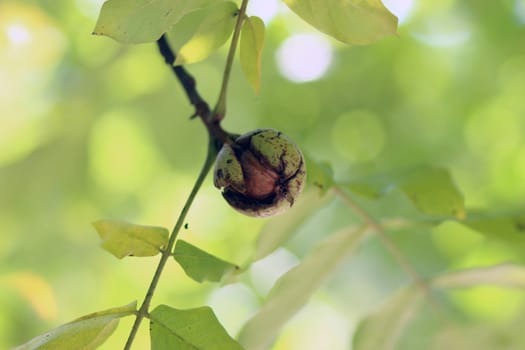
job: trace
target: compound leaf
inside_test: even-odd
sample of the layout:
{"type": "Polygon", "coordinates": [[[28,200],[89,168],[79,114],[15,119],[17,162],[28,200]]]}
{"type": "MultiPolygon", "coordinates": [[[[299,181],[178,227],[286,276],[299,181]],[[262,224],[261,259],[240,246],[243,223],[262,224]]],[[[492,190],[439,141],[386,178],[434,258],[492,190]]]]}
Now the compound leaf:
{"type": "Polygon", "coordinates": [[[271,290],[262,308],[243,327],[238,338],[242,345],[251,350],[258,350],[267,349],[283,325],[298,311],[304,306],[314,291],[318,289],[327,276],[338,266],[339,262],[351,252],[367,230],[363,227],[354,230],[346,229],[332,235],[318,244],[314,251],[304,258],[302,262],[279,278],[271,290]]]}
{"type": "Polygon", "coordinates": [[[358,350],[367,350],[394,349],[394,347],[404,329],[413,318],[422,300],[420,291],[417,286],[410,286],[400,290],[390,298],[378,309],[362,320],[359,324],[353,339],[353,349],[358,350]]]}

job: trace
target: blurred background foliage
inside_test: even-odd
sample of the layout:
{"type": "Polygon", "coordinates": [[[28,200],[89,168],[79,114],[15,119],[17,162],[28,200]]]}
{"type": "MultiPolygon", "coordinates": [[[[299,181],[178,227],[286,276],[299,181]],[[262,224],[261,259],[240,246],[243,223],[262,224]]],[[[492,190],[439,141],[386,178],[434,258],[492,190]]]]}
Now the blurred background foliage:
{"type": "MultiPolygon", "coordinates": [[[[153,44],[125,46],[111,40],[90,35],[103,0],[1,0],[0,11],[0,348],[9,348],[72,318],[142,298],[157,262],[157,258],[119,261],[102,250],[91,222],[102,217],[171,228],[205,157],[205,131],[199,121],[189,121],[193,109],[153,44]]],[[[338,179],[347,179],[362,168],[392,169],[423,163],[442,165],[450,169],[469,206],[497,211],[523,209],[525,190],[525,1],[391,0],[384,2],[400,19],[399,35],[366,47],[346,47],[313,30],[275,0],[251,0],[249,14],[262,16],[267,25],[260,96],[255,96],[236,65],[230,90],[226,130],[242,133],[258,127],[272,127],[287,133],[313,158],[331,163],[338,179]]],[[[347,349],[358,320],[409,279],[373,236],[347,261],[313,297],[311,303],[287,325],[273,349],[347,349]]],[[[209,304],[232,335],[257,308],[277,277],[299,261],[319,239],[356,220],[342,203],[334,200],[306,221],[285,247],[253,266],[239,282],[222,287],[193,282],[173,263],[163,277],[153,304],[165,303],[180,308],[209,304]]],[[[477,233],[451,221],[428,230],[400,229],[391,236],[424,277],[448,270],[511,261],[523,263],[523,253],[499,242],[486,241],[477,233]]],[[[182,237],[220,257],[242,265],[251,257],[256,236],[264,221],[241,216],[227,207],[209,177],[192,208],[182,237]]],[[[508,324],[525,308],[523,292],[481,287],[453,293],[450,301],[470,323],[508,324]]],[[[224,49],[204,62],[187,67],[196,78],[201,93],[212,105],[217,97],[225,56],[224,49]]],[[[377,217],[395,217],[407,203],[395,193],[378,202],[362,202],[377,217]]],[[[124,319],[116,333],[102,349],[120,348],[133,320],[124,319]]],[[[136,348],[144,348],[150,343],[145,333],[137,341],[136,348]]]]}

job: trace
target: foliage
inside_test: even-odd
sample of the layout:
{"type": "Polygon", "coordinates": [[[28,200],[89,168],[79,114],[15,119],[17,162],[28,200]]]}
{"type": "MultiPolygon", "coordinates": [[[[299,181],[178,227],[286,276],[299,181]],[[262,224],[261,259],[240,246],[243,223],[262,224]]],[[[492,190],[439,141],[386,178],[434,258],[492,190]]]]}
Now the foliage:
{"type": "Polygon", "coordinates": [[[15,349],[20,350],[43,349],[49,349],[62,350],[74,348],[90,350],[98,348],[114,331],[118,325],[120,318],[134,314],[136,307],[136,301],[128,305],[99,312],[88,315],[82,317],[39,336],[21,346],[15,349]]]}
{"type": "MultiPolygon", "coordinates": [[[[90,304],[115,304],[143,293],[157,258],[120,260],[96,254],[94,235],[85,222],[97,217],[121,217],[132,222],[163,222],[158,228],[105,219],[93,223],[104,249],[117,258],[160,256],[160,263],[141,308],[133,304],[87,315],[46,332],[15,349],[118,348],[129,333],[128,316],[150,319],[151,348],[214,349],[319,348],[319,343],[328,348],[383,349],[475,349],[522,348],[523,272],[523,124],[519,116],[523,111],[523,13],[507,4],[419,4],[396,38],[397,18],[379,1],[283,1],[297,17],[282,13],[270,21],[263,14],[232,1],[170,1],[108,0],[103,4],[93,32],[126,44],[151,43],[166,37],[177,55],[166,69],[153,45],[125,46],[106,40],[76,34],[96,21],[68,8],[76,5],[45,2],[41,4],[0,3],[0,29],[7,33],[0,41],[9,50],[2,50],[0,74],[12,84],[0,108],[0,145],[8,145],[0,150],[0,229],[6,237],[0,255],[7,263],[0,278],[2,308],[0,346],[14,346],[70,317],[56,312],[55,289],[60,290],[59,309],[82,314],[90,304]],[[279,128],[292,136],[307,154],[308,189],[287,214],[261,222],[232,214],[207,181],[196,198],[222,139],[258,126],[279,128]],[[284,80],[271,62],[274,52],[278,60],[291,35],[310,30],[298,18],[338,41],[330,44],[337,59],[323,78],[304,83],[284,80]],[[217,93],[222,69],[222,46],[231,42],[218,103],[210,112],[221,120],[207,121],[193,85],[205,97],[217,93]],[[171,70],[177,75],[210,136],[209,144],[198,122],[183,122],[192,112],[182,92],[173,90],[171,70]],[[237,40],[239,44],[239,65],[247,81],[237,80],[234,64],[226,115],[226,91],[237,40]],[[208,159],[185,205],[183,201],[208,144],[208,159]],[[182,65],[198,63],[189,67],[195,74],[195,82],[180,77],[182,65]],[[234,133],[214,134],[213,124],[222,120],[234,133]],[[171,234],[166,228],[178,207],[184,207],[171,234]],[[165,264],[171,269],[164,272],[159,290],[154,291],[165,264]],[[375,44],[367,47],[342,47],[340,42],[356,45],[375,44]],[[238,291],[221,300],[221,292],[238,291]],[[464,17],[465,8],[471,10],[468,22],[464,17]]],[[[140,329],[135,340],[136,348],[147,348],[146,330],[140,329]]],[[[319,53],[311,49],[301,60],[319,53]]]]}

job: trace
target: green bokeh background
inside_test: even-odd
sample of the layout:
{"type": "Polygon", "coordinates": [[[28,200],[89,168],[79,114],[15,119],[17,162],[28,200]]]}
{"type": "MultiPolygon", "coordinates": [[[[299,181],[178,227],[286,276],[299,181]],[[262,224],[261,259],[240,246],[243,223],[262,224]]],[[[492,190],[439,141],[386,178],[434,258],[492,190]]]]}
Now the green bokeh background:
{"type": "MultiPolygon", "coordinates": [[[[101,1],[25,0],[3,0],[0,4],[0,306],[0,348],[10,348],[75,317],[142,298],[156,264],[157,258],[117,260],[99,248],[99,239],[90,222],[104,217],[144,224],[172,227],[205,157],[206,133],[199,121],[187,119],[193,112],[182,90],[152,44],[123,46],[107,38],[90,36],[101,1]]],[[[293,34],[317,32],[286,11],[279,14],[268,24],[263,59],[263,72],[260,95],[256,97],[236,64],[234,68],[224,128],[239,134],[261,126],[279,129],[295,140],[305,152],[332,165],[338,178],[347,179],[362,162],[382,170],[429,162],[448,167],[465,196],[467,206],[495,209],[523,208],[525,189],[525,6],[524,0],[480,1],[444,1],[414,0],[410,16],[400,25],[398,37],[387,38],[369,47],[346,47],[325,37],[333,47],[333,60],[327,73],[316,81],[300,83],[289,81],[279,72],[275,54],[282,43],[293,34]]],[[[398,286],[409,280],[377,241],[371,237],[353,258],[347,260],[298,316],[286,328],[274,349],[318,349],[318,341],[332,349],[346,349],[358,319],[398,286]],[[324,326],[326,339],[318,334],[324,326]]],[[[275,276],[297,262],[317,240],[356,220],[337,200],[315,214],[273,259],[243,276],[243,282],[223,287],[191,282],[175,264],[169,264],[153,302],[182,308],[211,304],[231,334],[257,309],[275,276]]],[[[477,266],[506,261],[522,262],[522,255],[499,243],[484,241],[478,234],[455,223],[446,223],[430,231],[397,231],[393,238],[422,274],[427,277],[452,268],[477,266]]],[[[190,212],[182,237],[220,257],[241,264],[250,258],[258,231],[265,221],[241,216],[228,208],[208,177],[190,212]]],[[[492,288],[480,288],[456,294],[453,300],[472,322],[512,320],[523,308],[523,293],[492,288]]],[[[202,63],[188,66],[203,97],[213,104],[218,93],[225,56],[224,48],[202,63]]],[[[393,217],[404,204],[399,196],[390,196],[380,203],[363,203],[379,216],[393,217]]],[[[133,320],[126,319],[103,349],[120,348],[133,320]]],[[[138,339],[136,349],[145,348],[149,342],[145,331],[138,339]]]]}

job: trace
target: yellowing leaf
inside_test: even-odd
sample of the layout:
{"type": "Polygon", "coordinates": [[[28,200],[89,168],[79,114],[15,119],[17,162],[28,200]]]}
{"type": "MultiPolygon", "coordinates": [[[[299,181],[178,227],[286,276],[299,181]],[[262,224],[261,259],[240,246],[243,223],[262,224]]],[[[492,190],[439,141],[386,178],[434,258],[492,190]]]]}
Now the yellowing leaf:
{"type": "Polygon", "coordinates": [[[241,30],[240,47],[240,62],[245,75],[257,94],[259,93],[261,72],[261,66],[262,50],[264,42],[264,35],[265,29],[264,22],[258,16],[253,16],[245,19],[241,30]]]}
{"type": "Polygon", "coordinates": [[[97,35],[104,35],[112,38],[122,43],[134,44],[139,43],[152,42],[156,40],[174,24],[176,23],[186,14],[197,9],[202,8],[216,1],[217,0],[108,0],[103,5],[93,33],[97,35]]]}
{"type": "Polygon", "coordinates": [[[120,318],[134,314],[136,310],[136,301],[127,305],[98,312],[84,316],[76,320],[72,321],[41,335],[18,347],[12,350],[68,350],[75,349],[90,350],[95,349],[105,342],[117,327],[120,318]]]}
{"type": "Polygon", "coordinates": [[[160,305],[151,312],[150,334],[151,335],[151,350],[170,350],[174,349],[181,350],[242,350],[242,347],[233,339],[228,334],[217,319],[210,307],[203,307],[185,310],[178,310],[165,305],[160,305]]]}
{"type": "Polygon", "coordinates": [[[234,28],[238,12],[237,5],[233,2],[230,1],[226,2],[221,2],[207,9],[208,12],[189,41],[184,44],[179,51],[174,65],[178,65],[194,63],[202,60],[209,56],[214,51],[223,45],[228,39],[232,33],[234,28]]]}
{"type": "Polygon", "coordinates": [[[319,30],[345,43],[357,45],[364,45],[369,44],[385,36],[395,34],[397,25],[397,18],[387,10],[380,0],[283,0],[288,6],[293,11],[304,20],[319,30]]]}
{"type": "Polygon", "coordinates": [[[120,259],[127,256],[136,256],[140,257],[149,256],[153,256],[159,253],[161,248],[167,244],[169,233],[167,229],[160,227],[137,225],[119,221],[105,220],[99,220],[93,224],[102,240],[102,247],[115,256],[120,259]]]}

